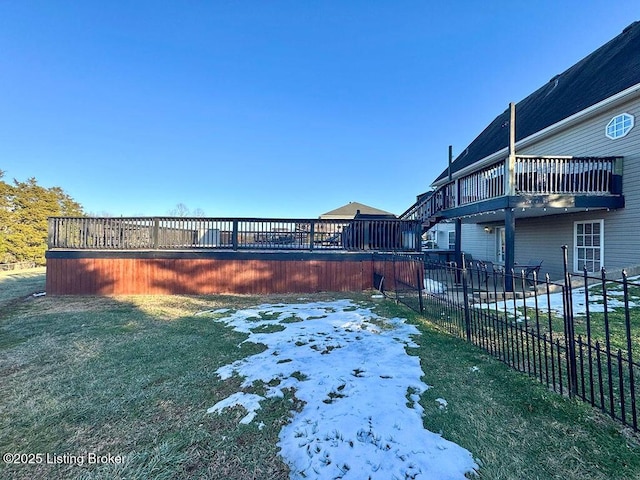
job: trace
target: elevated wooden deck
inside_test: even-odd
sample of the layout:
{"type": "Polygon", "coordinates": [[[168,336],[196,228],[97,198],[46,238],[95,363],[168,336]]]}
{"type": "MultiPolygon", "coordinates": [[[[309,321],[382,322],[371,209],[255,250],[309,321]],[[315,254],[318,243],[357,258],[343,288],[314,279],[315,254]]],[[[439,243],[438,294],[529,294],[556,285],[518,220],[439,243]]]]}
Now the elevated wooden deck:
{"type": "Polygon", "coordinates": [[[391,255],[370,252],[242,251],[201,250],[197,251],[182,250],[168,251],[65,250],[47,251],[47,295],[121,295],[144,294],[258,294],[281,293],[310,293],[324,291],[361,291],[375,288],[373,271],[374,257],[377,262],[391,260],[391,255]]]}

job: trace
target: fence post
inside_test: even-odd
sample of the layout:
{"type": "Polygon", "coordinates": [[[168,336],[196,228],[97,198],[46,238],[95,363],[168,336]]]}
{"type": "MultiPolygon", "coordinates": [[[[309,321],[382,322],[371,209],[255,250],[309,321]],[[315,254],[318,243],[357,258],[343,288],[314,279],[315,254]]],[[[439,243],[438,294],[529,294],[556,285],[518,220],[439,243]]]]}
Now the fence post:
{"type": "Polygon", "coordinates": [[[54,240],[55,236],[54,232],[57,225],[56,219],[52,217],[48,217],[48,249],[53,249],[55,244],[54,240]]]}
{"type": "Polygon", "coordinates": [[[312,250],[314,249],[315,226],[315,221],[312,220],[310,223],[309,242],[309,249],[312,250]]]}
{"type": "Polygon", "coordinates": [[[467,275],[466,262],[465,258],[464,253],[461,254],[462,268],[461,273],[463,290],[464,312],[465,328],[467,342],[471,342],[471,318],[469,304],[468,280],[467,275]]]}
{"type": "Polygon", "coordinates": [[[237,250],[238,248],[238,220],[234,218],[232,225],[232,246],[233,250],[237,250]]]}
{"type": "Polygon", "coordinates": [[[392,265],[393,271],[394,287],[395,299],[395,303],[398,304],[398,277],[396,269],[396,254],[397,256],[396,252],[392,253],[392,265]]]}
{"type": "Polygon", "coordinates": [[[632,350],[632,340],[631,321],[629,307],[628,279],[626,270],[622,270],[623,282],[623,286],[625,310],[625,328],[627,344],[627,357],[629,369],[629,388],[631,399],[632,423],[634,430],[638,431],[638,423],[636,405],[636,397],[634,371],[634,364],[632,350]]]}
{"type": "Polygon", "coordinates": [[[605,341],[605,351],[607,359],[608,388],[609,390],[609,412],[612,418],[615,418],[615,411],[614,388],[612,378],[612,363],[611,340],[611,335],[609,319],[609,312],[607,291],[606,278],[606,271],[604,267],[601,267],[601,280],[602,294],[604,305],[604,319],[605,341]]]}
{"type": "Polygon", "coordinates": [[[416,272],[418,293],[420,314],[424,313],[423,297],[422,295],[423,285],[424,265],[422,261],[413,260],[414,265],[416,265],[416,272]]]}
{"type": "Polygon", "coordinates": [[[420,224],[416,222],[414,226],[415,238],[415,251],[417,252],[421,252],[422,250],[422,241],[421,230],[421,226],[420,224]]]}
{"type": "Polygon", "coordinates": [[[371,240],[370,236],[371,230],[371,223],[373,222],[367,221],[361,221],[360,225],[362,229],[362,250],[369,250],[369,248],[371,240]]]}
{"type": "Polygon", "coordinates": [[[159,219],[156,217],[154,217],[153,220],[152,242],[152,244],[154,249],[158,249],[159,247],[159,219]]]}
{"type": "Polygon", "coordinates": [[[564,313],[564,323],[566,350],[568,370],[567,374],[568,380],[568,389],[570,398],[577,395],[578,384],[577,375],[577,367],[575,343],[575,335],[574,320],[572,298],[571,275],[568,268],[568,249],[567,245],[562,245],[563,255],[564,283],[563,295],[564,313]]]}

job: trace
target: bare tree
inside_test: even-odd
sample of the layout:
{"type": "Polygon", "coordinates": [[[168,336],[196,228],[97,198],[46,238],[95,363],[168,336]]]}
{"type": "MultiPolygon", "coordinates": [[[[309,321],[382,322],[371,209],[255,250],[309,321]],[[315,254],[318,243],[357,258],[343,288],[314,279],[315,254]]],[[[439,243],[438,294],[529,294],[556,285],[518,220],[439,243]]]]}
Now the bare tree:
{"type": "Polygon", "coordinates": [[[190,216],[190,211],[188,207],[183,203],[178,203],[175,207],[175,208],[169,211],[169,215],[171,216],[178,217],[186,217],[190,216]]]}
{"type": "Polygon", "coordinates": [[[169,210],[169,215],[175,217],[205,217],[205,212],[201,208],[197,208],[192,211],[183,203],[178,203],[174,209],[169,210]]]}
{"type": "Polygon", "coordinates": [[[87,212],[87,216],[90,217],[95,217],[108,218],[115,217],[115,215],[110,212],[103,210],[101,211],[95,212],[93,211],[87,212]]]}

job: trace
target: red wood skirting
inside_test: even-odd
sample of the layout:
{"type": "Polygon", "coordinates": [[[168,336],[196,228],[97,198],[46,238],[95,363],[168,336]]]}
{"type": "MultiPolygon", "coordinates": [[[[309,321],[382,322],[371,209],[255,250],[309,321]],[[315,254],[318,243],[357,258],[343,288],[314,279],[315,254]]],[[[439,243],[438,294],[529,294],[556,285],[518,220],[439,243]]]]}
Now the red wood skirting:
{"type": "Polygon", "coordinates": [[[239,258],[146,258],[128,254],[125,258],[114,255],[91,254],[85,257],[81,254],[66,256],[58,251],[58,255],[47,255],[47,288],[48,295],[74,295],[78,294],[99,295],[144,294],[204,294],[227,293],[251,294],[286,293],[309,293],[323,291],[360,291],[373,288],[373,260],[371,255],[345,256],[328,255],[324,260],[321,255],[290,259],[280,257],[273,259],[258,254],[253,258],[245,253],[239,258]]]}

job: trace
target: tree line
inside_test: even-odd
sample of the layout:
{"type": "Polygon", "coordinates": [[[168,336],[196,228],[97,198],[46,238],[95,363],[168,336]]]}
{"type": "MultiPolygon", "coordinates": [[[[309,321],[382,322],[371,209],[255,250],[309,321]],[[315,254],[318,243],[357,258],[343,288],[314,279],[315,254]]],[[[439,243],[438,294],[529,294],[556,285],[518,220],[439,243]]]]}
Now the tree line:
{"type": "Polygon", "coordinates": [[[23,182],[14,179],[11,184],[4,180],[5,171],[0,170],[0,263],[10,263],[26,261],[34,261],[38,264],[45,264],[45,252],[47,248],[48,223],[47,218],[53,216],[84,216],[83,207],[59,187],[46,188],[38,184],[36,179],[32,177],[23,182]]]}

